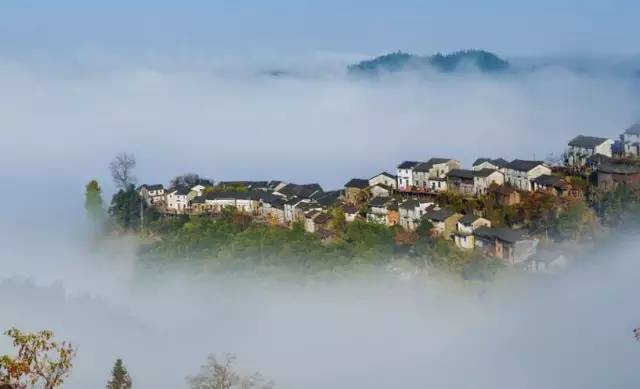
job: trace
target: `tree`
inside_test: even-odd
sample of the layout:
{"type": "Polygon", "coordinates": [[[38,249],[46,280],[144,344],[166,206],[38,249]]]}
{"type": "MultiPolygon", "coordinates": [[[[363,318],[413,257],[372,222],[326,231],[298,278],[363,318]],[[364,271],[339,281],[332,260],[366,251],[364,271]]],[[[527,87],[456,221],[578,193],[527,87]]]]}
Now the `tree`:
{"type": "Polygon", "coordinates": [[[274,386],[273,382],[267,382],[259,372],[248,376],[244,376],[235,371],[233,364],[235,363],[236,357],[230,354],[226,354],[220,362],[214,355],[209,356],[206,364],[202,366],[198,375],[186,378],[192,389],[272,389],[274,386]]]}
{"type": "Polygon", "coordinates": [[[120,189],[127,189],[131,184],[135,186],[136,180],[135,176],[133,174],[133,170],[136,165],[136,160],[134,155],[129,153],[124,152],[117,155],[114,160],[110,163],[109,168],[116,187],[120,189]]]}
{"type": "Polygon", "coordinates": [[[58,342],[53,340],[53,332],[46,330],[33,333],[26,333],[14,328],[4,333],[12,339],[13,346],[17,349],[17,356],[10,356],[6,355],[0,356],[0,387],[16,389],[38,388],[47,389],[59,388],[70,373],[72,366],[72,361],[75,356],[76,350],[73,346],[66,342],[58,342]]]}
{"type": "Polygon", "coordinates": [[[139,226],[141,207],[144,212],[145,204],[139,194],[135,189],[133,185],[129,185],[127,188],[119,190],[113,197],[109,211],[113,221],[115,224],[125,230],[135,229],[139,226]]]}
{"type": "Polygon", "coordinates": [[[112,378],[108,382],[106,386],[107,389],[132,389],[132,380],[126,368],[123,363],[122,359],[118,358],[115,362],[114,366],[112,369],[112,378]]]}
{"type": "Polygon", "coordinates": [[[103,202],[101,194],[102,190],[98,182],[94,179],[89,182],[86,186],[85,199],[85,209],[87,213],[88,218],[97,225],[101,224],[104,220],[105,212],[103,206],[103,202]]]}
{"type": "Polygon", "coordinates": [[[198,174],[194,173],[187,173],[182,175],[174,177],[169,184],[174,187],[181,186],[187,187],[191,188],[197,185],[202,185],[206,187],[213,187],[213,180],[209,179],[201,178],[198,174]]]}

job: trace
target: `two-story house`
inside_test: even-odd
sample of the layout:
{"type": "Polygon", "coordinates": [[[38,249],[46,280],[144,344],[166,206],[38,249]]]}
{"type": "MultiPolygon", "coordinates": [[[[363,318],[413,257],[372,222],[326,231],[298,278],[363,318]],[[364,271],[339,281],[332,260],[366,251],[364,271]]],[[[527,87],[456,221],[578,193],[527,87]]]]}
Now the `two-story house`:
{"type": "Polygon", "coordinates": [[[449,238],[456,229],[457,221],[464,216],[447,208],[442,208],[440,209],[432,209],[425,213],[422,218],[430,222],[433,226],[431,233],[435,235],[444,237],[445,238],[449,238]]]}
{"type": "Polygon", "coordinates": [[[509,163],[509,162],[501,158],[492,159],[488,158],[479,158],[475,160],[472,166],[472,170],[479,171],[485,169],[489,169],[502,171],[509,163]]]}
{"type": "Polygon", "coordinates": [[[414,185],[418,190],[429,191],[443,191],[447,189],[447,174],[452,170],[457,169],[461,169],[461,163],[456,160],[445,158],[431,158],[429,161],[420,163],[413,168],[413,181],[414,185]]]}
{"type": "Polygon", "coordinates": [[[159,206],[165,202],[165,190],[162,184],[158,184],[152,185],[143,184],[139,189],[139,193],[140,195],[148,206],[159,206]]]}
{"type": "Polygon", "coordinates": [[[412,161],[403,161],[397,168],[397,189],[403,191],[410,190],[414,186],[413,177],[413,170],[420,162],[412,161]]]}
{"type": "Polygon", "coordinates": [[[484,168],[479,170],[475,170],[473,176],[473,193],[476,195],[482,195],[486,194],[488,189],[492,184],[499,185],[503,185],[505,181],[504,173],[500,171],[488,168],[484,168]]]}
{"type": "Polygon", "coordinates": [[[380,184],[389,187],[393,189],[397,189],[398,183],[397,177],[387,172],[382,172],[374,176],[369,179],[369,186],[372,187],[380,184]]]}
{"type": "Polygon", "coordinates": [[[166,193],[166,207],[169,212],[180,214],[188,213],[191,190],[187,187],[179,186],[174,188],[169,189],[166,193]]]}
{"type": "Polygon", "coordinates": [[[565,159],[565,163],[570,166],[582,167],[586,165],[588,158],[597,154],[612,157],[612,148],[614,141],[610,139],[590,136],[579,135],[573,139],[568,143],[569,148],[568,148],[565,159]]]}
{"type": "Polygon", "coordinates": [[[491,222],[488,220],[472,214],[467,214],[458,220],[454,237],[455,244],[462,249],[475,249],[475,237],[472,232],[481,227],[491,227],[491,222]]]}
{"type": "Polygon", "coordinates": [[[465,195],[469,194],[473,194],[474,188],[474,170],[459,169],[455,169],[450,171],[447,175],[447,186],[449,190],[465,195]]]}
{"type": "Polygon", "coordinates": [[[636,157],[640,157],[640,123],[633,125],[626,129],[620,137],[620,142],[621,146],[622,156],[636,157]]]}
{"type": "Polygon", "coordinates": [[[367,221],[369,222],[381,224],[386,224],[387,220],[387,205],[391,199],[388,197],[375,197],[368,201],[367,221]]]}
{"type": "Polygon", "coordinates": [[[506,166],[505,171],[505,181],[517,189],[524,191],[533,191],[533,186],[532,181],[536,178],[545,174],[550,175],[552,170],[541,161],[523,160],[515,159],[506,166]]]}
{"type": "Polygon", "coordinates": [[[417,228],[421,221],[421,218],[427,210],[434,206],[433,202],[422,202],[416,199],[407,199],[398,205],[398,210],[400,218],[400,225],[407,230],[413,231],[417,228]]]}

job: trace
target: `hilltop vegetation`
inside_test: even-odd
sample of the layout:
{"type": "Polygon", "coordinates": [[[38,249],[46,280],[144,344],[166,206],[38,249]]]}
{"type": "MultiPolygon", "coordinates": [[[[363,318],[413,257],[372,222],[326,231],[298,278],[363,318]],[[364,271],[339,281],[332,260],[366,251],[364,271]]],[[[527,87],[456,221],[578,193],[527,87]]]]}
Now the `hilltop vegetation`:
{"type": "Polygon", "coordinates": [[[400,51],[393,53],[377,57],[370,60],[366,60],[348,67],[349,74],[376,75],[386,72],[390,72],[432,70],[449,73],[460,70],[466,65],[470,65],[485,73],[497,73],[506,71],[510,69],[510,63],[493,53],[482,50],[465,50],[447,54],[438,53],[434,55],[427,56],[423,56],[406,53],[400,51]]]}

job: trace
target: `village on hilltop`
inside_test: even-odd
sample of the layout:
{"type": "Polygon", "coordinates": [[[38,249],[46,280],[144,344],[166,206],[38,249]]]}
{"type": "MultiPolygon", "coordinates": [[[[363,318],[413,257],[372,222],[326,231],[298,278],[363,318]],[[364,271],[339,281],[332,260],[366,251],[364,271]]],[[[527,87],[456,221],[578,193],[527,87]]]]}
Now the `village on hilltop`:
{"type": "Polygon", "coordinates": [[[535,193],[555,196],[557,203],[574,199],[584,200],[594,191],[611,191],[622,183],[629,187],[640,187],[640,124],[635,124],[624,131],[618,140],[599,137],[579,135],[569,142],[561,163],[550,164],[543,161],[516,159],[510,162],[500,158],[478,158],[468,170],[458,160],[449,158],[432,158],[426,161],[404,161],[398,165],[395,173],[381,172],[369,178],[353,178],[346,183],[343,189],[326,191],[318,183],[300,184],[277,181],[223,181],[215,184],[209,180],[199,179],[189,185],[178,183],[167,189],[162,185],[141,185],[138,190],[147,205],[166,215],[218,215],[226,209],[232,209],[250,216],[254,222],[290,227],[297,223],[302,224],[307,232],[329,237],[330,233],[328,227],[336,209],[341,210],[347,223],[359,220],[391,226],[398,226],[407,231],[416,231],[422,223],[429,223],[429,234],[451,242],[463,250],[479,250],[484,254],[503,260],[506,264],[526,266],[530,271],[542,271],[550,264],[531,260],[538,246],[540,231],[533,231],[517,226],[493,226],[482,207],[450,207],[446,200],[448,194],[454,194],[463,200],[470,202],[491,196],[499,206],[514,206],[535,193]]]}

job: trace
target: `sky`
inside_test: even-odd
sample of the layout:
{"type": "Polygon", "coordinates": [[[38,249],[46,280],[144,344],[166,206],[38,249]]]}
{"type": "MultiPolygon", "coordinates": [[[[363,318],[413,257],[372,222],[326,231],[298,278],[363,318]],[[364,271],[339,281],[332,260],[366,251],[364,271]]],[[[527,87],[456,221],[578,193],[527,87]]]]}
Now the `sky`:
{"type": "Polygon", "coordinates": [[[504,55],[534,55],[571,52],[634,54],[638,51],[637,37],[640,33],[636,17],[640,11],[640,3],[630,0],[599,1],[595,0],[483,1],[458,0],[342,1],[338,0],[308,1],[275,0],[271,1],[210,1],[198,0],[174,1],[131,1],[88,2],[73,0],[45,2],[30,0],[5,0],[0,5],[0,52],[36,55],[82,50],[114,50],[126,53],[138,52],[213,53],[220,55],[262,52],[285,54],[318,51],[366,54],[371,55],[399,49],[420,53],[455,50],[465,48],[485,48],[504,55]]]}

